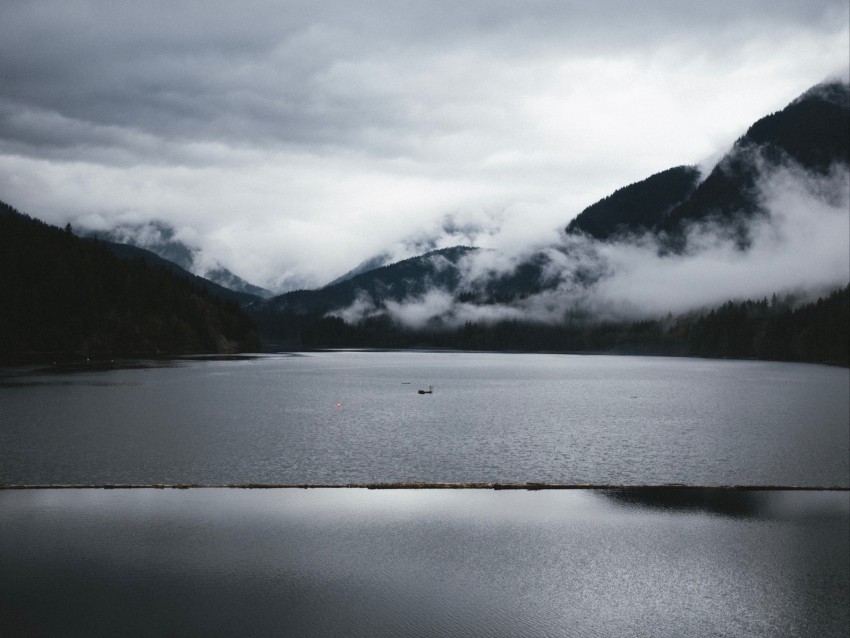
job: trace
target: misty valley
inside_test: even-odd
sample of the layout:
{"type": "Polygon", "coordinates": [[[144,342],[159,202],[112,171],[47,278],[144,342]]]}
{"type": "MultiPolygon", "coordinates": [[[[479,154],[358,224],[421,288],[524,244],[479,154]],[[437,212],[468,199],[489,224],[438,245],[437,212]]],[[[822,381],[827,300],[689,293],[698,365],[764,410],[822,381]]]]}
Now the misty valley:
{"type": "Polygon", "coordinates": [[[278,293],[250,284],[181,241],[173,228],[163,221],[98,231],[69,223],[62,230],[31,218],[7,204],[0,204],[0,294],[5,301],[0,317],[0,362],[15,363],[151,356],[350,347],[526,351],[603,352],[850,364],[850,274],[848,165],[850,161],[850,84],[832,81],[811,88],[786,107],[755,122],[706,174],[692,166],[676,166],[619,189],[584,210],[568,222],[556,241],[497,249],[473,246],[477,232],[447,219],[438,235],[408,243],[409,258],[393,261],[389,252],[374,256],[324,286],[278,293]]]}
{"type": "Polygon", "coordinates": [[[56,227],[0,201],[0,635],[584,636],[589,635],[844,636],[850,628],[850,395],[850,84],[842,80],[817,84],[780,110],[757,120],[711,167],[675,166],[621,188],[564,220],[545,242],[517,234],[497,248],[486,243],[490,229],[462,223],[449,214],[433,233],[410,235],[324,284],[283,274],[255,283],[208,254],[166,218],[87,227],[92,216],[72,212],[56,227]]]}

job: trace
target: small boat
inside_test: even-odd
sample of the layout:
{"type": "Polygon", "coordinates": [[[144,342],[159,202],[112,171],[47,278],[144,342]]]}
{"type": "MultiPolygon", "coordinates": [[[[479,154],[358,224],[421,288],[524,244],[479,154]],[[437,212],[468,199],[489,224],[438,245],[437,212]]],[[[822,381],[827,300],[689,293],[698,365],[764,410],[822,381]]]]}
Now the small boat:
{"type": "Polygon", "coordinates": [[[433,394],[433,386],[429,385],[428,390],[424,390],[420,389],[418,390],[418,394],[422,395],[427,394],[433,394]]]}

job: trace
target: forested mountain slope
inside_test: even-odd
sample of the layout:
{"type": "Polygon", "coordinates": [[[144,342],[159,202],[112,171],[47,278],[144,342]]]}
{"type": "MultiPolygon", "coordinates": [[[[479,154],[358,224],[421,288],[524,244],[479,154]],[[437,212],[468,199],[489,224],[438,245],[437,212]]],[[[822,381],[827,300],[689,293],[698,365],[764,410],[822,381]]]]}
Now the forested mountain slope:
{"type": "Polygon", "coordinates": [[[430,253],[392,265],[363,272],[323,289],[298,291],[256,305],[250,310],[270,340],[288,344],[400,346],[419,345],[482,348],[604,350],[623,345],[654,352],[812,360],[847,360],[841,353],[847,334],[833,319],[843,311],[848,274],[835,256],[846,253],[846,239],[832,240],[831,269],[814,287],[806,277],[769,277],[776,287],[759,284],[757,296],[794,293],[798,301],[765,309],[761,301],[746,302],[746,286],[731,286],[740,292],[723,293],[724,281],[736,283],[750,279],[747,263],[759,266],[762,277],[781,266],[773,257],[781,255],[787,260],[791,244],[797,253],[821,250],[822,246],[806,244],[801,228],[824,222],[829,229],[846,227],[846,177],[850,170],[850,87],[845,81],[816,85],[782,110],[756,121],[704,178],[694,166],[678,166],[624,187],[588,207],[570,223],[558,241],[504,254],[491,250],[459,247],[430,253]],[[683,288],[691,306],[677,305],[679,331],[660,333],[659,317],[646,309],[664,304],[654,298],[673,299],[675,288],[683,288]],[[734,318],[733,308],[748,302],[744,320],[715,330],[721,317],[734,318]],[[701,300],[676,273],[714,290],[701,300]],[[816,332],[805,325],[809,320],[823,329],[822,345],[814,346],[816,332]],[[832,299],[804,311],[806,297],[832,299]],[[791,194],[794,210],[783,208],[791,194]],[[717,282],[704,268],[717,269],[717,282]],[[828,294],[841,287],[836,300],[828,294]]]}
{"type": "Polygon", "coordinates": [[[228,299],[236,299],[243,303],[248,303],[256,299],[272,296],[271,292],[244,280],[221,265],[204,268],[198,267],[200,249],[191,247],[179,239],[174,228],[166,222],[154,220],[141,224],[120,224],[108,230],[95,230],[75,225],[74,232],[80,236],[101,240],[115,246],[127,246],[114,251],[121,256],[128,255],[139,255],[152,262],[150,254],[179,267],[178,274],[185,273],[200,280],[196,282],[206,286],[213,293],[228,299]],[[230,295],[222,293],[222,288],[238,294],[230,295]],[[149,254],[133,253],[133,249],[144,250],[149,254]],[[212,286],[202,283],[208,281],[212,286]]]}
{"type": "Polygon", "coordinates": [[[735,225],[742,246],[746,246],[749,239],[746,229],[746,221],[754,215],[766,213],[757,188],[759,177],[781,167],[789,167],[822,176],[836,164],[850,164],[850,84],[835,82],[814,87],[780,111],[760,119],[739,139],[688,199],[680,204],[657,226],[657,230],[679,236],[691,222],[708,220],[735,225]]]}
{"type": "Polygon", "coordinates": [[[566,226],[566,233],[582,232],[598,240],[604,240],[617,236],[647,232],[659,226],[673,208],[691,196],[699,183],[700,177],[699,169],[692,166],[680,166],[663,171],[641,181],[622,188],[585,209],[566,226]]]}
{"type": "Polygon", "coordinates": [[[6,204],[0,204],[0,361],[7,362],[85,357],[102,358],[199,353],[222,353],[256,349],[260,346],[255,328],[235,302],[222,300],[164,268],[151,267],[141,259],[120,259],[104,244],[75,237],[69,229],[63,230],[29,218],[6,204]]]}

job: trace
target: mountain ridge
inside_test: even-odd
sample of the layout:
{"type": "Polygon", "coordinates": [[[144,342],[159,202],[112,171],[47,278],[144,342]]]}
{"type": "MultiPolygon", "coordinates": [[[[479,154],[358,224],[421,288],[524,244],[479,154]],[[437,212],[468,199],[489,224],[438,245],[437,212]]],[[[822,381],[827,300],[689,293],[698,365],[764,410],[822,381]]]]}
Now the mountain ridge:
{"type": "Polygon", "coordinates": [[[678,166],[656,173],[649,177],[621,188],[586,208],[566,226],[565,233],[572,234],[582,232],[598,240],[606,240],[613,237],[621,237],[631,234],[640,234],[650,231],[663,221],[672,209],[691,195],[697,188],[700,178],[700,170],[693,166],[678,166]]]}
{"type": "Polygon", "coordinates": [[[691,228],[715,234],[713,242],[730,242],[739,252],[749,250],[753,224],[769,215],[756,189],[761,179],[784,166],[797,166],[821,176],[835,163],[848,168],[850,136],[845,136],[850,118],[850,87],[847,83],[817,84],[780,110],[757,120],[731,147],[716,166],[703,177],[695,166],[677,166],[622,188],[590,206],[566,226],[563,242],[508,259],[488,251],[465,248],[446,261],[439,277],[434,277],[433,266],[428,263],[440,250],[362,273],[320,289],[287,293],[257,306],[255,317],[266,329],[289,322],[288,336],[309,332],[310,318],[326,320],[335,317],[353,326],[386,315],[394,322],[415,319],[418,324],[450,329],[466,321],[498,323],[507,319],[534,322],[572,321],[571,317],[592,320],[595,306],[587,301],[598,283],[611,276],[610,252],[624,246],[633,251],[658,249],[657,260],[685,254],[691,228]],[[812,123],[807,120],[825,112],[829,117],[812,123]]]}
{"type": "Polygon", "coordinates": [[[139,259],[151,266],[163,268],[184,279],[203,288],[213,295],[224,300],[234,301],[244,306],[254,303],[262,298],[255,295],[230,289],[215,282],[194,274],[183,268],[176,263],[157,254],[147,249],[130,244],[115,242],[94,238],[82,237],[86,240],[101,243],[119,258],[127,260],[139,259]]]}
{"type": "Polygon", "coordinates": [[[698,186],[692,196],[674,208],[656,230],[681,237],[687,225],[708,220],[725,222],[734,226],[741,246],[745,248],[750,240],[743,225],[749,218],[766,213],[755,191],[757,177],[765,170],[759,164],[763,162],[772,170],[791,162],[807,170],[823,175],[835,162],[850,164],[850,83],[834,82],[815,85],[782,109],[754,122],[698,186]]]}
{"type": "MultiPolygon", "coordinates": [[[[628,302],[620,303],[610,292],[599,293],[600,288],[625,269],[652,261],[652,268],[642,275],[650,278],[706,249],[689,244],[695,236],[706,246],[732,246],[743,256],[753,247],[753,229],[770,222],[771,210],[760,189],[764,180],[784,169],[792,169],[804,180],[805,212],[827,195],[819,191],[834,165],[850,172],[850,83],[817,85],[780,110],[754,122],[705,177],[693,166],[676,166],[619,189],[584,209],[565,229],[558,241],[513,254],[463,245],[436,250],[371,269],[368,261],[320,289],[291,291],[265,300],[227,291],[140,247],[85,239],[91,259],[107,269],[136,273],[127,281],[134,281],[143,267],[179,274],[184,284],[163,283],[164,289],[185,291],[172,294],[174,307],[184,303],[177,297],[196,294],[198,290],[244,303],[267,344],[326,346],[376,346],[447,345],[478,347],[488,343],[510,347],[563,347],[585,349],[608,343],[604,326],[624,338],[683,344],[676,335],[659,336],[662,324],[643,334],[640,320],[630,325],[628,302]],[[124,259],[114,262],[103,257],[104,250],[124,259]]],[[[54,227],[44,241],[54,241],[71,255],[84,251],[69,227],[64,232],[54,227]]],[[[762,328],[774,320],[757,298],[742,310],[722,310],[731,326],[739,313],[760,315],[762,328]]],[[[47,288],[80,314],[66,313],[75,331],[88,313],[48,280],[47,288]]],[[[13,248],[24,267],[7,257],[7,289],[9,273],[40,269],[18,246],[13,248]]],[[[810,343],[801,352],[826,352],[799,321],[792,338],[810,343]]],[[[113,338],[98,337],[72,346],[76,352],[110,349],[113,338]]],[[[70,281],[59,266],[51,273],[71,291],[78,285],[89,296],[84,279],[70,281]]],[[[14,221],[22,214],[2,203],[0,222],[14,221]]],[[[175,259],[193,257],[189,246],[174,241],[175,259]]],[[[786,356],[776,344],[739,352],[771,352],[773,356],[786,356]]],[[[726,353],[739,351],[701,346],[692,352],[726,353]]],[[[160,349],[144,339],[135,341],[137,350],[160,349]]],[[[200,348],[202,328],[193,329],[192,348],[200,348]]],[[[122,320],[138,331],[138,319],[124,312],[122,320]]],[[[216,313],[207,301],[201,301],[200,315],[216,313]]],[[[179,322],[168,324],[175,333],[190,334],[179,322]]],[[[129,293],[114,287],[110,294],[123,301],[129,293]]],[[[22,329],[9,318],[6,312],[7,333],[22,329]]],[[[626,285],[643,291],[642,282],[625,278],[626,285]]],[[[158,321],[159,337],[167,337],[166,321],[158,321]]],[[[680,326],[701,327],[703,323],[682,319],[680,326]]],[[[42,247],[35,246],[43,262],[49,261],[42,247]]],[[[829,301],[834,316],[842,302],[829,301]]],[[[832,327],[833,341],[841,339],[841,331],[832,327]]],[[[207,339],[203,347],[217,348],[221,345],[207,339]]],[[[53,333],[64,334],[62,326],[52,326],[53,333]]],[[[5,337],[7,351],[16,338],[5,337]]],[[[92,282],[105,275],[91,271],[92,282]]],[[[824,318],[820,309],[807,316],[824,318]]],[[[133,341],[130,332],[121,338],[133,341]]]]}
{"type": "MultiPolygon", "coordinates": [[[[82,237],[98,239],[114,244],[124,245],[142,249],[176,265],[192,276],[199,277],[215,285],[243,295],[250,295],[251,299],[256,298],[267,298],[273,296],[273,292],[242,279],[220,264],[202,269],[197,266],[198,249],[190,246],[178,238],[176,229],[168,223],[160,220],[152,220],[141,224],[120,224],[107,230],[95,230],[79,224],[75,225],[75,232],[82,237]]],[[[240,297],[248,301],[249,297],[240,297]]]]}
{"type": "Polygon", "coordinates": [[[4,363],[67,359],[129,357],[232,352],[256,349],[259,345],[256,329],[235,302],[223,300],[166,268],[148,265],[143,259],[121,259],[104,243],[75,237],[68,226],[63,230],[30,217],[0,201],[0,319],[0,360],[4,363]]]}

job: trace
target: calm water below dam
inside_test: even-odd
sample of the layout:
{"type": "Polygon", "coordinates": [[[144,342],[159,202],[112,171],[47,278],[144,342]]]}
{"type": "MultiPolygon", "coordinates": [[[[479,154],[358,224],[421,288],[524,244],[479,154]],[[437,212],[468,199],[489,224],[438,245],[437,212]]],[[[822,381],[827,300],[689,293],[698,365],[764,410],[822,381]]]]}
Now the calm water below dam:
{"type": "Polygon", "coordinates": [[[657,484],[661,483],[836,486],[850,486],[850,376],[846,369],[815,365],[666,358],[528,354],[345,351],[259,357],[235,361],[183,360],[166,365],[79,372],[5,369],[0,376],[0,484],[304,483],[329,484],[380,482],[538,482],[616,484],[657,484]],[[433,394],[416,393],[432,384],[433,394]]]}
{"type": "Polygon", "coordinates": [[[694,636],[829,638],[848,636],[850,584],[850,497],[847,492],[609,491],[376,490],[374,489],[0,490],[0,625],[4,636],[343,636],[371,638],[431,636],[656,638],[694,636]]]}

